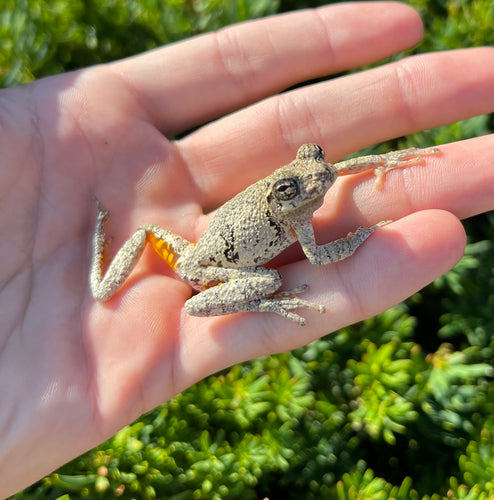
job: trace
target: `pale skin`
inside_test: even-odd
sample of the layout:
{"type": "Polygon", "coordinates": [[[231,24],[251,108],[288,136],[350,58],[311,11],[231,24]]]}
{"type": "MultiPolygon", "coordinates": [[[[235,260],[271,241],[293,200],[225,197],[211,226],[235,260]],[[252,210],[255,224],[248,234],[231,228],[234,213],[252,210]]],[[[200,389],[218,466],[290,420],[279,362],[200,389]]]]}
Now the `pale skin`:
{"type": "Polygon", "coordinates": [[[105,303],[94,302],[87,284],[95,213],[95,195],[113,214],[105,229],[113,238],[111,248],[118,249],[140,224],[153,222],[195,243],[209,226],[212,211],[256,181],[291,161],[299,145],[310,141],[321,145],[332,164],[367,145],[494,110],[494,50],[486,48],[424,55],[274,96],[278,91],[304,80],[356,68],[417,44],[422,34],[419,16],[403,4],[365,2],[296,13],[250,23],[122,61],[40,81],[32,85],[0,91],[0,274],[0,496],[10,495],[115,433],[119,428],[209,374],[245,359],[300,346],[343,326],[378,313],[399,302],[453,266],[462,255],[466,238],[459,219],[494,208],[494,138],[489,136],[442,146],[440,155],[427,157],[423,164],[388,172],[382,191],[375,190],[370,172],[337,180],[314,217],[315,233],[322,243],[333,241],[362,226],[369,227],[385,219],[395,221],[375,232],[351,258],[326,266],[314,267],[295,244],[278,257],[275,263],[287,290],[308,282],[310,289],[303,298],[326,306],[326,315],[306,308],[304,329],[275,314],[254,313],[192,318],[183,308],[192,290],[148,248],[121,290],[105,303]],[[176,143],[166,138],[192,127],[197,130],[176,143]]]}

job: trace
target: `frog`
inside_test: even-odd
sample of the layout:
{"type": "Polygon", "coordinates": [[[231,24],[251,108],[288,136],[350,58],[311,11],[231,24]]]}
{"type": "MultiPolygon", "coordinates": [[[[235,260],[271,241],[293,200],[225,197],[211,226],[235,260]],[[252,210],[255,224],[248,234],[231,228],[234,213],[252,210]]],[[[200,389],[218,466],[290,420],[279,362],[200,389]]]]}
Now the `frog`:
{"type": "Polygon", "coordinates": [[[361,226],[344,237],[322,245],[317,245],[312,222],[314,212],[323,205],[326,193],[340,176],[358,174],[372,169],[376,177],[375,188],[382,190],[385,175],[390,170],[422,163],[425,156],[439,154],[439,148],[410,148],[382,154],[360,156],[332,164],[326,161],[323,149],[318,144],[308,143],[299,147],[294,160],[251,185],[218,208],[209,226],[195,244],[156,224],[141,225],[118,251],[104,273],[105,248],[108,242],[104,228],[110,212],[102,208],[100,201],[96,198],[97,212],[92,245],[92,258],[89,282],[92,296],[97,301],[109,301],[121,287],[136,265],[146,245],[150,245],[172,270],[196,291],[183,305],[188,315],[204,317],[253,312],[266,312],[275,313],[302,326],[306,324],[305,318],[293,310],[307,307],[323,314],[326,310],[324,305],[311,302],[298,297],[309,289],[308,283],[282,292],[282,277],[278,270],[265,266],[287,248],[298,241],[308,261],[317,267],[341,261],[349,257],[377,230],[391,221],[382,221],[369,227],[361,226]]]}

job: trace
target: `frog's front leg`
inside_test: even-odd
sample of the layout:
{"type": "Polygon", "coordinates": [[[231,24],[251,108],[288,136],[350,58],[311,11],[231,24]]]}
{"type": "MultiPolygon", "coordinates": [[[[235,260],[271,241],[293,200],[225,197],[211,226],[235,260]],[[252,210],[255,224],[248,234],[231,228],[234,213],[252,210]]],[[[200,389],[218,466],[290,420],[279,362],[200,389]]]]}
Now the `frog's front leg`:
{"type": "Polygon", "coordinates": [[[109,215],[108,211],[101,209],[100,204],[97,200],[97,218],[93,237],[92,258],[90,277],[90,287],[93,297],[100,302],[110,299],[116,291],[120,288],[135,266],[148,242],[158,254],[172,269],[176,270],[178,259],[193,246],[190,242],[156,225],[145,225],[137,229],[135,233],[124,243],[113,259],[104,275],[103,270],[105,247],[107,242],[104,230],[104,225],[109,215]]]}
{"type": "Polygon", "coordinates": [[[185,304],[185,309],[190,315],[199,316],[210,316],[225,315],[240,312],[274,312],[303,326],[305,322],[304,318],[289,311],[296,308],[307,307],[318,310],[321,314],[325,311],[324,306],[300,299],[294,294],[306,291],[308,286],[304,285],[289,291],[275,293],[281,287],[282,281],[279,273],[275,270],[261,267],[235,268],[206,267],[193,270],[192,276],[183,277],[196,286],[200,283],[219,283],[190,298],[185,304]]]}
{"type": "Polygon", "coordinates": [[[313,228],[311,223],[301,224],[292,228],[294,230],[305,254],[310,262],[314,265],[324,265],[340,261],[351,256],[364,241],[376,230],[391,221],[383,221],[373,226],[369,227],[360,226],[355,232],[351,232],[345,237],[323,245],[316,245],[313,228]]]}
{"type": "Polygon", "coordinates": [[[342,175],[348,175],[360,173],[373,168],[376,177],[375,186],[377,189],[381,190],[383,186],[385,174],[390,170],[418,164],[422,162],[424,156],[435,155],[439,153],[439,148],[434,147],[422,149],[416,148],[394,151],[384,154],[363,156],[346,160],[335,164],[339,176],[342,175]]]}

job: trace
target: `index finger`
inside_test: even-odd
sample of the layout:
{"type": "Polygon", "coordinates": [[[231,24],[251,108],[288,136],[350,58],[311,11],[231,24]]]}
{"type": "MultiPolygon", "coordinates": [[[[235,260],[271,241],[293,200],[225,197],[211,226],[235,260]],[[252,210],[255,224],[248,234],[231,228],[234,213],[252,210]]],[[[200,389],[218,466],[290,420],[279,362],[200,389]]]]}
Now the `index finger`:
{"type": "Polygon", "coordinates": [[[156,50],[142,55],[114,63],[111,66],[131,89],[153,123],[168,136],[199,125],[302,81],[341,71],[375,61],[409,47],[418,42],[422,36],[422,24],[419,16],[413,9],[400,3],[384,2],[367,2],[355,4],[343,4],[286,14],[244,23],[156,50]]]}

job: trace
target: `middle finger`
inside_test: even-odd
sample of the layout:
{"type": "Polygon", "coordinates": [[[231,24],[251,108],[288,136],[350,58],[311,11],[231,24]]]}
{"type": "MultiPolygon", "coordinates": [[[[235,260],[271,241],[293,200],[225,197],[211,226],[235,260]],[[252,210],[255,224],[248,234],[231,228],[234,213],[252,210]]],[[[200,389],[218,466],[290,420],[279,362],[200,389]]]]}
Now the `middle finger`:
{"type": "Polygon", "coordinates": [[[494,110],[494,50],[489,48],[477,48],[415,56],[385,66],[299,89],[273,97],[203,127],[178,143],[179,148],[193,173],[203,194],[204,205],[207,209],[220,205],[251,183],[263,177],[276,168],[292,160],[298,146],[305,142],[316,142],[325,148],[327,161],[337,161],[347,154],[372,144],[413,132],[446,124],[494,110]]]}

